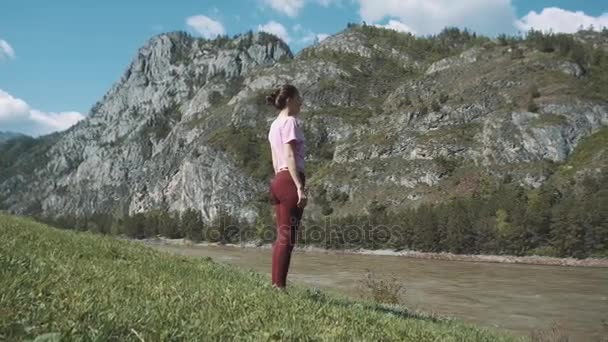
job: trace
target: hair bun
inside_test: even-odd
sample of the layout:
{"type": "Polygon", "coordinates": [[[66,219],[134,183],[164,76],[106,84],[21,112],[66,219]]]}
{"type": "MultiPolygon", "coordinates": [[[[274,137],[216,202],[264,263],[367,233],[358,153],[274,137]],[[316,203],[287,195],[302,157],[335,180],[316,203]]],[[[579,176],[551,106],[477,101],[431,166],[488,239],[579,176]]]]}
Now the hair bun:
{"type": "Polygon", "coordinates": [[[276,103],[281,91],[280,87],[279,89],[275,89],[270,95],[266,96],[266,100],[267,104],[272,106],[275,107],[278,105],[276,103]]]}
{"type": "Polygon", "coordinates": [[[269,106],[270,105],[274,106],[276,101],[276,95],[272,94],[273,95],[266,96],[266,102],[269,106]]]}
{"type": "Polygon", "coordinates": [[[288,98],[292,98],[298,94],[297,88],[292,85],[286,84],[281,86],[270,94],[271,95],[266,96],[266,100],[267,104],[272,106],[280,110],[284,109],[286,107],[288,98]]]}

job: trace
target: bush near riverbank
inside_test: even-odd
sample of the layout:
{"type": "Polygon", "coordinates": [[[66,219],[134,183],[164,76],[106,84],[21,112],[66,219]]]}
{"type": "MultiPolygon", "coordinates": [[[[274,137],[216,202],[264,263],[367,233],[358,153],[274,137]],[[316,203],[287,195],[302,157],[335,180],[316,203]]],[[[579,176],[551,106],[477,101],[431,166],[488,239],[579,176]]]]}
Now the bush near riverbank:
{"type": "Polygon", "coordinates": [[[300,286],[290,286],[288,293],[281,293],[269,286],[269,279],[261,274],[215,263],[211,260],[171,256],[135,243],[92,234],[58,230],[32,220],[0,213],[0,340],[24,340],[43,335],[70,340],[224,340],[238,338],[248,340],[270,340],[279,339],[308,341],[332,340],[469,341],[514,341],[514,337],[491,332],[451,320],[440,320],[418,316],[402,308],[385,306],[371,302],[355,301],[300,286]]]}

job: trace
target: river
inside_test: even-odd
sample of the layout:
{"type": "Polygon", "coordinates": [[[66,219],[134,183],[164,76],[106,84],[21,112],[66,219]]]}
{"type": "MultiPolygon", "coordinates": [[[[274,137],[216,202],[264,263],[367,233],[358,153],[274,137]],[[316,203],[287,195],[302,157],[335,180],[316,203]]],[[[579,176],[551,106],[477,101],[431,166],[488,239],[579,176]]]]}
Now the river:
{"type": "MultiPolygon", "coordinates": [[[[380,256],[302,251],[295,248],[287,280],[332,291],[338,291],[356,297],[360,294],[358,287],[367,269],[384,276],[395,275],[405,287],[404,301],[408,308],[452,317],[481,326],[505,330],[518,335],[527,336],[535,329],[548,329],[557,321],[570,337],[570,341],[597,341],[608,335],[608,326],[604,326],[603,319],[608,325],[608,268],[596,268],[447,261],[406,258],[401,256],[380,256]]],[[[176,254],[201,257],[208,256],[214,260],[265,273],[270,275],[271,265],[271,252],[267,249],[231,247],[227,246],[198,246],[150,244],[154,248],[176,254]]]]}

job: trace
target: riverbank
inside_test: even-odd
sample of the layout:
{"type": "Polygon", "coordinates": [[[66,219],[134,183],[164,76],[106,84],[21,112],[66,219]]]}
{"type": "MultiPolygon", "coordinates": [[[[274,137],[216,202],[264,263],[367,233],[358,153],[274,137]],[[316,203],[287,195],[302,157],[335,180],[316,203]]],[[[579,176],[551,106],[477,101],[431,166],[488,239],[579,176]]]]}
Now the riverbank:
{"type": "MultiPolygon", "coordinates": [[[[411,251],[398,251],[387,249],[374,250],[364,249],[345,249],[341,250],[329,249],[313,246],[306,246],[296,245],[293,253],[304,252],[335,254],[354,254],[388,256],[396,256],[409,258],[467,262],[499,263],[508,264],[522,264],[556,266],[585,267],[599,267],[608,268],[608,259],[604,258],[589,258],[585,259],[565,258],[558,258],[542,256],[517,256],[495,255],[463,255],[448,253],[430,253],[411,251]]],[[[260,244],[254,241],[237,244],[228,243],[224,244],[208,242],[195,243],[185,239],[169,239],[162,237],[157,238],[137,240],[146,244],[163,244],[207,247],[220,246],[239,248],[272,249],[272,244],[268,243],[264,244],[260,244]]]]}

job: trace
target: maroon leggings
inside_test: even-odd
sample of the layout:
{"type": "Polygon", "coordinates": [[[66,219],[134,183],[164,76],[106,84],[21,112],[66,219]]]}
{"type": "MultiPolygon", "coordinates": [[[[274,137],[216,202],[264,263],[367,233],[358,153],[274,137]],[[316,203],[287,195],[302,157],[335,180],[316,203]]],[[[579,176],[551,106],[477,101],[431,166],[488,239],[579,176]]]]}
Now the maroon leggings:
{"type": "MultiPolygon", "coordinates": [[[[288,170],[284,170],[277,173],[270,186],[271,201],[275,207],[277,231],[277,237],[272,249],[272,284],[278,287],[285,287],[287,275],[290,263],[291,254],[295,244],[297,230],[303,214],[303,210],[297,206],[298,199],[297,188],[288,170]]],[[[300,172],[299,175],[303,187],[305,180],[304,174],[300,172]]]]}

